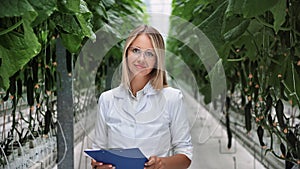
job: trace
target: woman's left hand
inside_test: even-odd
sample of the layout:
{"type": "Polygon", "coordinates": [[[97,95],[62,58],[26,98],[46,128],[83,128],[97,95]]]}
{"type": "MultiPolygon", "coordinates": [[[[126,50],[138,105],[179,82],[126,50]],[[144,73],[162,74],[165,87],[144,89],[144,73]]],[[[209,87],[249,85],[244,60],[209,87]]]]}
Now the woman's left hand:
{"type": "Polygon", "coordinates": [[[148,159],[150,160],[146,163],[145,164],[145,169],[165,169],[166,167],[163,159],[159,157],[155,156],[152,156],[148,159]]]}

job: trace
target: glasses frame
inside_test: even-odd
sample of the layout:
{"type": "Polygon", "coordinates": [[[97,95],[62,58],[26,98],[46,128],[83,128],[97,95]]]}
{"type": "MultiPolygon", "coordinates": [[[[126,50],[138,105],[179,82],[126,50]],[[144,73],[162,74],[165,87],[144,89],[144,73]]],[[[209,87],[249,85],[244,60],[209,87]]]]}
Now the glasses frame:
{"type": "Polygon", "coordinates": [[[143,55],[144,59],[151,60],[157,59],[156,58],[157,56],[154,50],[150,49],[142,50],[141,48],[133,46],[129,46],[127,50],[129,55],[130,52],[131,54],[139,57],[142,55],[143,55]],[[152,56],[144,54],[148,52],[150,52],[150,53],[154,55],[152,56]],[[136,49],[140,52],[133,52],[134,49],[136,49]]]}

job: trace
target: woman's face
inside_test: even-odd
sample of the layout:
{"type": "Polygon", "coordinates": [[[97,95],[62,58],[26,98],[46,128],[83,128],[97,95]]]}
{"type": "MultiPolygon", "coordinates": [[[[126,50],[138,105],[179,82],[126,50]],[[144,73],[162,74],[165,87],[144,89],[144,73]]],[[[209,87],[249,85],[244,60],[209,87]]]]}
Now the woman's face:
{"type": "Polygon", "coordinates": [[[129,70],[131,74],[131,78],[133,78],[137,76],[147,77],[154,67],[157,59],[153,46],[149,37],[145,34],[142,34],[138,36],[137,37],[128,48],[127,51],[128,56],[127,57],[127,61],[129,70]]]}

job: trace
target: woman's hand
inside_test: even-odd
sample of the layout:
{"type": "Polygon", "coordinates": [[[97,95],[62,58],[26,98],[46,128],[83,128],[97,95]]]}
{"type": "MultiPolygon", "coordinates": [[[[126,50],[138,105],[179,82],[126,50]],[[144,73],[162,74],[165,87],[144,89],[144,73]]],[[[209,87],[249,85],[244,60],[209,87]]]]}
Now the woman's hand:
{"type": "Polygon", "coordinates": [[[150,160],[146,163],[145,164],[145,169],[165,169],[166,167],[165,163],[164,162],[163,158],[161,158],[156,156],[152,156],[148,159],[150,160]]]}
{"type": "Polygon", "coordinates": [[[91,161],[92,169],[113,169],[114,167],[110,164],[103,164],[102,162],[98,162],[92,159],[91,161]]]}

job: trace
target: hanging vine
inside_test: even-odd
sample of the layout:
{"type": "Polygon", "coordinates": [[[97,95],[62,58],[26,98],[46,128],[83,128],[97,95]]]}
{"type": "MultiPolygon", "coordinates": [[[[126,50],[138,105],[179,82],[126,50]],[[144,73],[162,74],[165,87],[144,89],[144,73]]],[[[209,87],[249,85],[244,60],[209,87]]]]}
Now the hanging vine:
{"type": "MultiPolygon", "coordinates": [[[[96,37],[95,32],[112,18],[118,18],[125,15],[135,14],[139,18],[144,11],[141,8],[142,1],[130,1],[124,0],[120,1],[110,0],[69,0],[63,1],[49,0],[45,1],[33,0],[4,0],[0,6],[0,94],[1,98],[0,115],[4,123],[1,130],[2,139],[0,139],[0,144],[2,151],[0,151],[0,166],[6,165],[7,156],[11,155],[14,149],[32,140],[36,137],[48,137],[56,135],[56,87],[57,83],[60,79],[56,72],[56,58],[61,56],[56,56],[55,50],[56,40],[59,36],[64,46],[67,50],[67,68],[71,77],[72,73],[72,60],[76,61],[76,57],[84,43],[89,39],[95,40],[96,37]],[[5,128],[7,116],[12,118],[10,129],[5,128]]],[[[107,72],[103,71],[109,66],[113,66],[119,60],[111,59],[100,66],[100,78],[102,82],[107,72]]],[[[111,57],[119,58],[121,47],[121,43],[114,48],[110,52],[111,57]]],[[[118,28],[113,28],[112,31],[118,31],[118,28]]],[[[131,21],[136,21],[133,17],[131,21]]],[[[142,20],[136,19],[137,22],[142,20]]]]}
{"type": "MultiPolygon", "coordinates": [[[[222,60],[226,76],[228,93],[227,97],[230,102],[230,109],[235,111],[225,112],[227,116],[244,116],[244,124],[237,124],[244,127],[246,133],[253,132],[254,127],[258,138],[258,142],[266,151],[271,153],[275,156],[286,161],[288,168],[300,163],[299,119],[300,115],[299,112],[300,104],[299,100],[300,92],[300,36],[299,32],[300,28],[299,20],[300,4],[298,0],[279,0],[269,1],[247,0],[229,0],[201,1],[191,0],[187,1],[183,0],[174,0],[172,4],[173,9],[172,15],[178,16],[192,23],[202,30],[204,34],[208,37],[218,52],[219,56],[222,60]],[[265,137],[266,139],[266,130],[269,134],[270,143],[266,144],[265,137]]],[[[210,103],[211,99],[210,93],[211,93],[209,80],[207,78],[208,72],[200,61],[196,59],[195,53],[185,46],[182,42],[169,38],[168,41],[168,49],[182,58],[189,66],[196,77],[199,88],[199,92],[204,95],[204,103],[210,103]]],[[[184,32],[176,23],[171,23],[170,30],[177,33],[181,36],[184,32]]]]}

